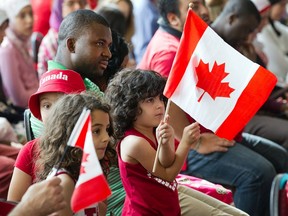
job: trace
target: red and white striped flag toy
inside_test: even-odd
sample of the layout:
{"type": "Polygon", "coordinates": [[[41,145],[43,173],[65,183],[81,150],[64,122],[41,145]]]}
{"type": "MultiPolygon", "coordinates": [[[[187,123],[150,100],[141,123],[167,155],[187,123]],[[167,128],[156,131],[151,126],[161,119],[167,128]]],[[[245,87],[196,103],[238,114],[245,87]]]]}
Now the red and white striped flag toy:
{"type": "Polygon", "coordinates": [[[169,98],[182,109],[203,126],[213,131],[216,135],[230,140],[234,138],[236,134],[240,132],[246,124],[255,114],[267,99],[276,83],[276,78],[273,74],[262,67],[246,58],[230,46],[190,9],[189,9],[184,29],[179,47],[170,73],[164,91],[164,95],[169,98]]]}
{"type": "Polygon", "coordinates": [[[71,200],[71,207],[73,212],[77,212],[105,199],[110,195],[111,195],[111,191],[104,175],[94,147],[91,128],[91,121],[90,110],[84,109],[80,116],[78,121],[75,126],[75,131],[72,132],[73,136],[79,136],[77,137],[73,137],[67,143],[71,146],[78,147],[82,148],[84,143],[83,153],[79,177],[74,190],[71,200]]]}

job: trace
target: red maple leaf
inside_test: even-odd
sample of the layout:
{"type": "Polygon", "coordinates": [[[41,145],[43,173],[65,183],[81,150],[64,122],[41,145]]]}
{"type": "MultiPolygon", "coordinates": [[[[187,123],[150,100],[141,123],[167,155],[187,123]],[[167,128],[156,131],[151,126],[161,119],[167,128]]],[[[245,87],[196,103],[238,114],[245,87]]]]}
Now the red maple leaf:
{"type": "Polygon", "coordinates": [[[83,152],[82,160],[80,170],[80,174],[86,173],[85,170],[85,165],[83,166],[84,163],[88,161],[87,158],[88,158],[90,154],[88,153],[83,152]]]}
{"type": "Polygon", "coordinates": [[[196,85],[199,88],[203,89],[204,91],[198,100],[199,103],[206,92],[215,100],[216,97],[230,97],[230,92],[231,94],[234,90],[234,89],[230,87],[228,82],[220,82],[229,74],[225,72],[225,63],[218,65],[216,61],[215,60],[211,73],[209,70],[209,63],[205,64],[202,60],[200,60],[199,64],[196,68],[195,66],[196,73],[198,77],[198,81],[196,85]]]}

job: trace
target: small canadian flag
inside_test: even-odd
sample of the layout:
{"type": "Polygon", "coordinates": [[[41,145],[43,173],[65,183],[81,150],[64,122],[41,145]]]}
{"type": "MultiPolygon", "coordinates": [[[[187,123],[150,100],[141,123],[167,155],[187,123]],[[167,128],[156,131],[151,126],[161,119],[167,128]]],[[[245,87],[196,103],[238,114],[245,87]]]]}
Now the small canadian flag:
{"type": "Polygon", "coordinates": [[[74,190],[71,200],[71,207],[73,212],[77,212],[105,199],[110,195],[111,195],[111,191],[104,175],[101,167],[94,147],[91,129],[91,121],[90,110],[84,109],[77,122],[71,134],[68,144],[69,146],[76,147],[83,149],[83,153],[79,177],[74,190]]]}
{"type": "Polygon", "coordinates": [[[263,104],[267,99],[276,83],[277,79],[273,74],[262,67],[246,58],[230,46],[190,9],[189,9],[184,29],[178,50],[164,90],[164,95],[176,104],[203,126],[213,131],[218,136],[231,140],[237,135],[263,104]]]}

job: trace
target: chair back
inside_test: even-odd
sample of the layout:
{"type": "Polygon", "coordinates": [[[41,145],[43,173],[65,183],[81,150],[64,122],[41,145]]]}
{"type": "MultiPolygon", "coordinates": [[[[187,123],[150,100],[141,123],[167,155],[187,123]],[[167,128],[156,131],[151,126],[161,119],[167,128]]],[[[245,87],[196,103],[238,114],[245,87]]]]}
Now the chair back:
{"type": "Polygon", "coordinates": [[[24,112],[24,124],[26,136],[27,141],[29,141],[35,139],[32,129],[30,120],[31,116],[31,112],[30,109],[26,109],[24,112]]]}

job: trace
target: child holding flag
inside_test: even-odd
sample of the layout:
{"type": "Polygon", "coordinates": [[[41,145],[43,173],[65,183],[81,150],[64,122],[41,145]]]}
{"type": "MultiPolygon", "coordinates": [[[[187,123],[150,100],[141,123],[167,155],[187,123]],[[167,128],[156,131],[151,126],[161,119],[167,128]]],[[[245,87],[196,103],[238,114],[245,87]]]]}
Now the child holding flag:
{"type": "Polygon", "coordinates": [[[118,160],[122,182],[126,191],[126,197],[122,213],[122,215],[181,215],[175,178],[180,171],[186,157],[191,146],[196,145],[200,135],[200,129],[197,122],[186,127],[183,133],[183,138],[176,151],[174,145],[174,132],[168,121],[168,117],[163,121],[165,109],[165,100],[162,94],[165,83],[165,79],[155,72],[151,71],[131,70],[125,70],[118,73],[108,86],[106,96],[112,107],[112,115],[115,120],[115,130],[117,139],[120,140],[117,147],[118,153],[118,160]],[[152,172],[153,162],[155,158],[158,144],[161,146],[155,172],[152,172]]]}
{"type": "Polygon", "coordinates": [[[163,121],[165,106],[163,94],[162,95],[166,80],[157,73],[152,71],[138,70],[130,70],[129,69],[118,72],[108,85],[105,95],[112,108],[112,116],[115,123],[115,131],[116,137],[120,142],[117,148],[120,173],[126,194],[122,215],[180,215],[179,206],[179,202],[181,209],[181,215],[189,216],[192,215],[221,215],[246,216],[247,214],[214,198],[185,186],[178,185],[175,181],[175,177],[180,171],[190,147],[195,147],[199,136],[200,136],[198,123],[192,124],[186,127],[183,133],[184,138],[175,152],[174,139],[174,132],[168,122],[168,117],[163,121]],[[162,144],[157,159],[155,170],[152,170],[158,142],[162,144]],[[160,124],[157,130],[154,129],[160,124]]]}
{"type": "MultiPolygon", "coordinates": [[[[116,152],[111,145],[110,138],[113,134],[113,129],[109,114],[110,108],[107,104],[103,102],[98,98],[93,95],[85,94],[72,94],[70,95],[66,95],[59,99],[51,111],[49,118],[45,124],[45,130],[39,141],[39,156],[36,162],[37,174],[37,180],[40,181],[46,179],[50,172],[52,167],[58,168],[58,172],[56,174],[62,181],[61,185],[63,186],[65,199],[67,203],[71,203],[71,198],[75,187],[75,183],[78,179],[80,169],[80,174],[87,172],[88,175],[93,175],[93,173],[88,173],[88,168],[84,165],[89,162],[92,152],[85,152],[85,146],[84,149],[82,163],[81,165],[82,152],[80,149],[72,147],[67,147],[68,140],[78,119],[81,114],[84,107],[91,111],[91,129],[88,124],[88,131],[92,130],[93,143],[99,160],[104,173],[107,173],[112,160],[116,156],[116,152]],[[63,161],[61,159],[63,155],[63,161]]],[[[99,202],[99,208],[94,205],[84,209],[82,214],[82,211],[74,215],[87,215],[94,213],[93,215],[105,215],[106,211],[106,206],[104,202],[99,202]]],[[[101,184],[87,186],[91,187],[90,194],[81,194],[85,198],[91,195],[102,192],[101,184]]],[[[72,206],[72,205],[57,213],[60,215],[73,215],[72,206]]],[[[83,201],[85,199],[78,199],[76,205],[83,201]]],[[[87,144],[87,138],[86,136],[85,145],[87,144]]],[[[93,171],[97,168],[95,166],[93,171]]]]}

